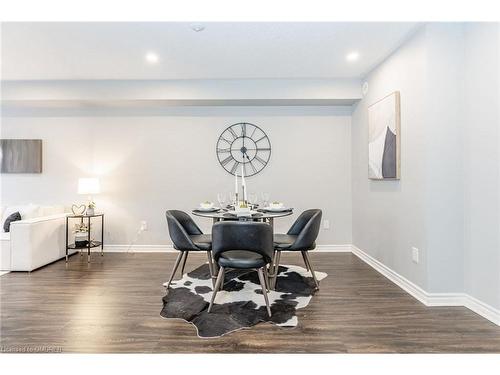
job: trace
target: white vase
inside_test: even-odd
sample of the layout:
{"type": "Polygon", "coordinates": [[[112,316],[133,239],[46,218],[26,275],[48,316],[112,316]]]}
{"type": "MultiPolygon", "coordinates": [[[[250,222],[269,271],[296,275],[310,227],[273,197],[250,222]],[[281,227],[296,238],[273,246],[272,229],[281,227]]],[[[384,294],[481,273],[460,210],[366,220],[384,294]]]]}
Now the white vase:
{"type": "Polygon", "coordinates": [[[75,243],[76,247],[86,246],[87,245],[88,237],[88,232],[76,232],[75,235],[75,243]]]}

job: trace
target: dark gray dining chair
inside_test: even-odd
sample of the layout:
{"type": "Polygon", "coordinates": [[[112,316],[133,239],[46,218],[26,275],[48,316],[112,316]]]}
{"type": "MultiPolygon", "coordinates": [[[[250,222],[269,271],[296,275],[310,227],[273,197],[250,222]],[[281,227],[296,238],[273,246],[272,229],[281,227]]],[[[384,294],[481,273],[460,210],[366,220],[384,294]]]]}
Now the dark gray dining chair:
{"type": "Polygon", "coordinates": [[[274,234],[274,245],[275,253],[271,273],[273,288],[275,288],[277,280],[277,275],[279,268],[279,264],[282,251],[300,251],[307,269],[312,275],[316,289],[319,289],[319,284],[317,280],[311,263],[309,258],[308,251],[315,249],[315,242],[319,233],[322,215],[321,209],[309,209],[302,213],[293,224],[286,234],[274,234]]]}
{"type": "Polygon", "coordinates": [[[166,216],[170,237],[173,243],[173,248],[179,251],[173,270],[166,287],[168,289],[181,262],[182,262],[181,273],[181,278],[184,271],[185,265],[190,251],[205,251],[207,255],[212,282],[214,282],[214,274],[211,250],[212,246],[212,240],[211,235],[203,233],[200,229],[187,213],[179,210],[166,210],[166,216]]]}
{"type": "Polygon", "coordinates": [[[226,268],[241,269],[252,269],[257,271],[264,298],[268,314],[271,318],[271,312],[267,292],[269,288],[267,277],[267,265],[272,262],[273,251],[273,240],[272,229],[270,225],[261,222],[241,221],[227,221],[214,223],[212,230],[212,251],[214,259],[220,267],[208,311],[211,311],[217,293],[223,282],[226,268]]]}

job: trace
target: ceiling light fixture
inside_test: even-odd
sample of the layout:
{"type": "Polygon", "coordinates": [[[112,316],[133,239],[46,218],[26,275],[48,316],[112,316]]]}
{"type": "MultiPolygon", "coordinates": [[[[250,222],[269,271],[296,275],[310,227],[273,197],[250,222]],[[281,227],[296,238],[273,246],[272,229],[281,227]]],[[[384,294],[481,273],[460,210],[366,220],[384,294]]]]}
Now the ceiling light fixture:
{"type": "Polygon", "coordinates": [[[359,53],[355,51],[351,52],[346,55],[346,60],[352,62],[357,61],[359,58],[359,53]]]}
{"type": "Polygon", "coordinates": [[[196,23],[191,25],[191,29],[196,32],[200,32],[204,30],[205,28],[205,26],[201,24],[196,23]]]}
{"type": "Polygon", "coordinates": [[[158,62],[159,60],[159,58],[157,54],[153,52],[147,52],[145,56],[145,60],[149,63],[154,64],[158,62]]]}

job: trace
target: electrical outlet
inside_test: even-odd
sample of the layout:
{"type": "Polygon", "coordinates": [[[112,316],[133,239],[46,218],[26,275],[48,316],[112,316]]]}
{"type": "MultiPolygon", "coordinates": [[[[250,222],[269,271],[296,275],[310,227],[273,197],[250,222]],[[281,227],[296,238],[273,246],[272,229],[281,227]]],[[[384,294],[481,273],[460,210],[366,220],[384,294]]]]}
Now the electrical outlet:
{"type": "Polygon", "coordinates": [[[146,231],[148,230],[147,221],[143,220],[142,222],[141,220],[141,225],[140,230],[142,231],[146,231]]]}
{"type": "Polygon", "coordinates": [[[415,247],[412,247],[412,261],[415,263],[419,263],[419,249],[415,247]]]}
{"type": "Polygon", "coordinates": [[[329,220],[325,220],[327,219],[323,220],[323,229],[327,230],[330,229],[330,224],[329,220]]]}

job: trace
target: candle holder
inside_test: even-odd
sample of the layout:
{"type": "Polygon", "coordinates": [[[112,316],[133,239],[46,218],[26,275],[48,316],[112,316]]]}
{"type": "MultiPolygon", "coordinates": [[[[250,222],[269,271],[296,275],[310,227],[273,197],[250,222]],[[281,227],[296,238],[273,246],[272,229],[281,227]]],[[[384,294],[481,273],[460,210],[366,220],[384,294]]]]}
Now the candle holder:
{"type": "Polygon", "coordinates": [[[245,185],[242,185],[242,194],[243,202],[245,205],[246,207],[246,191],[245,193],[246,188],[245,185]]]}

